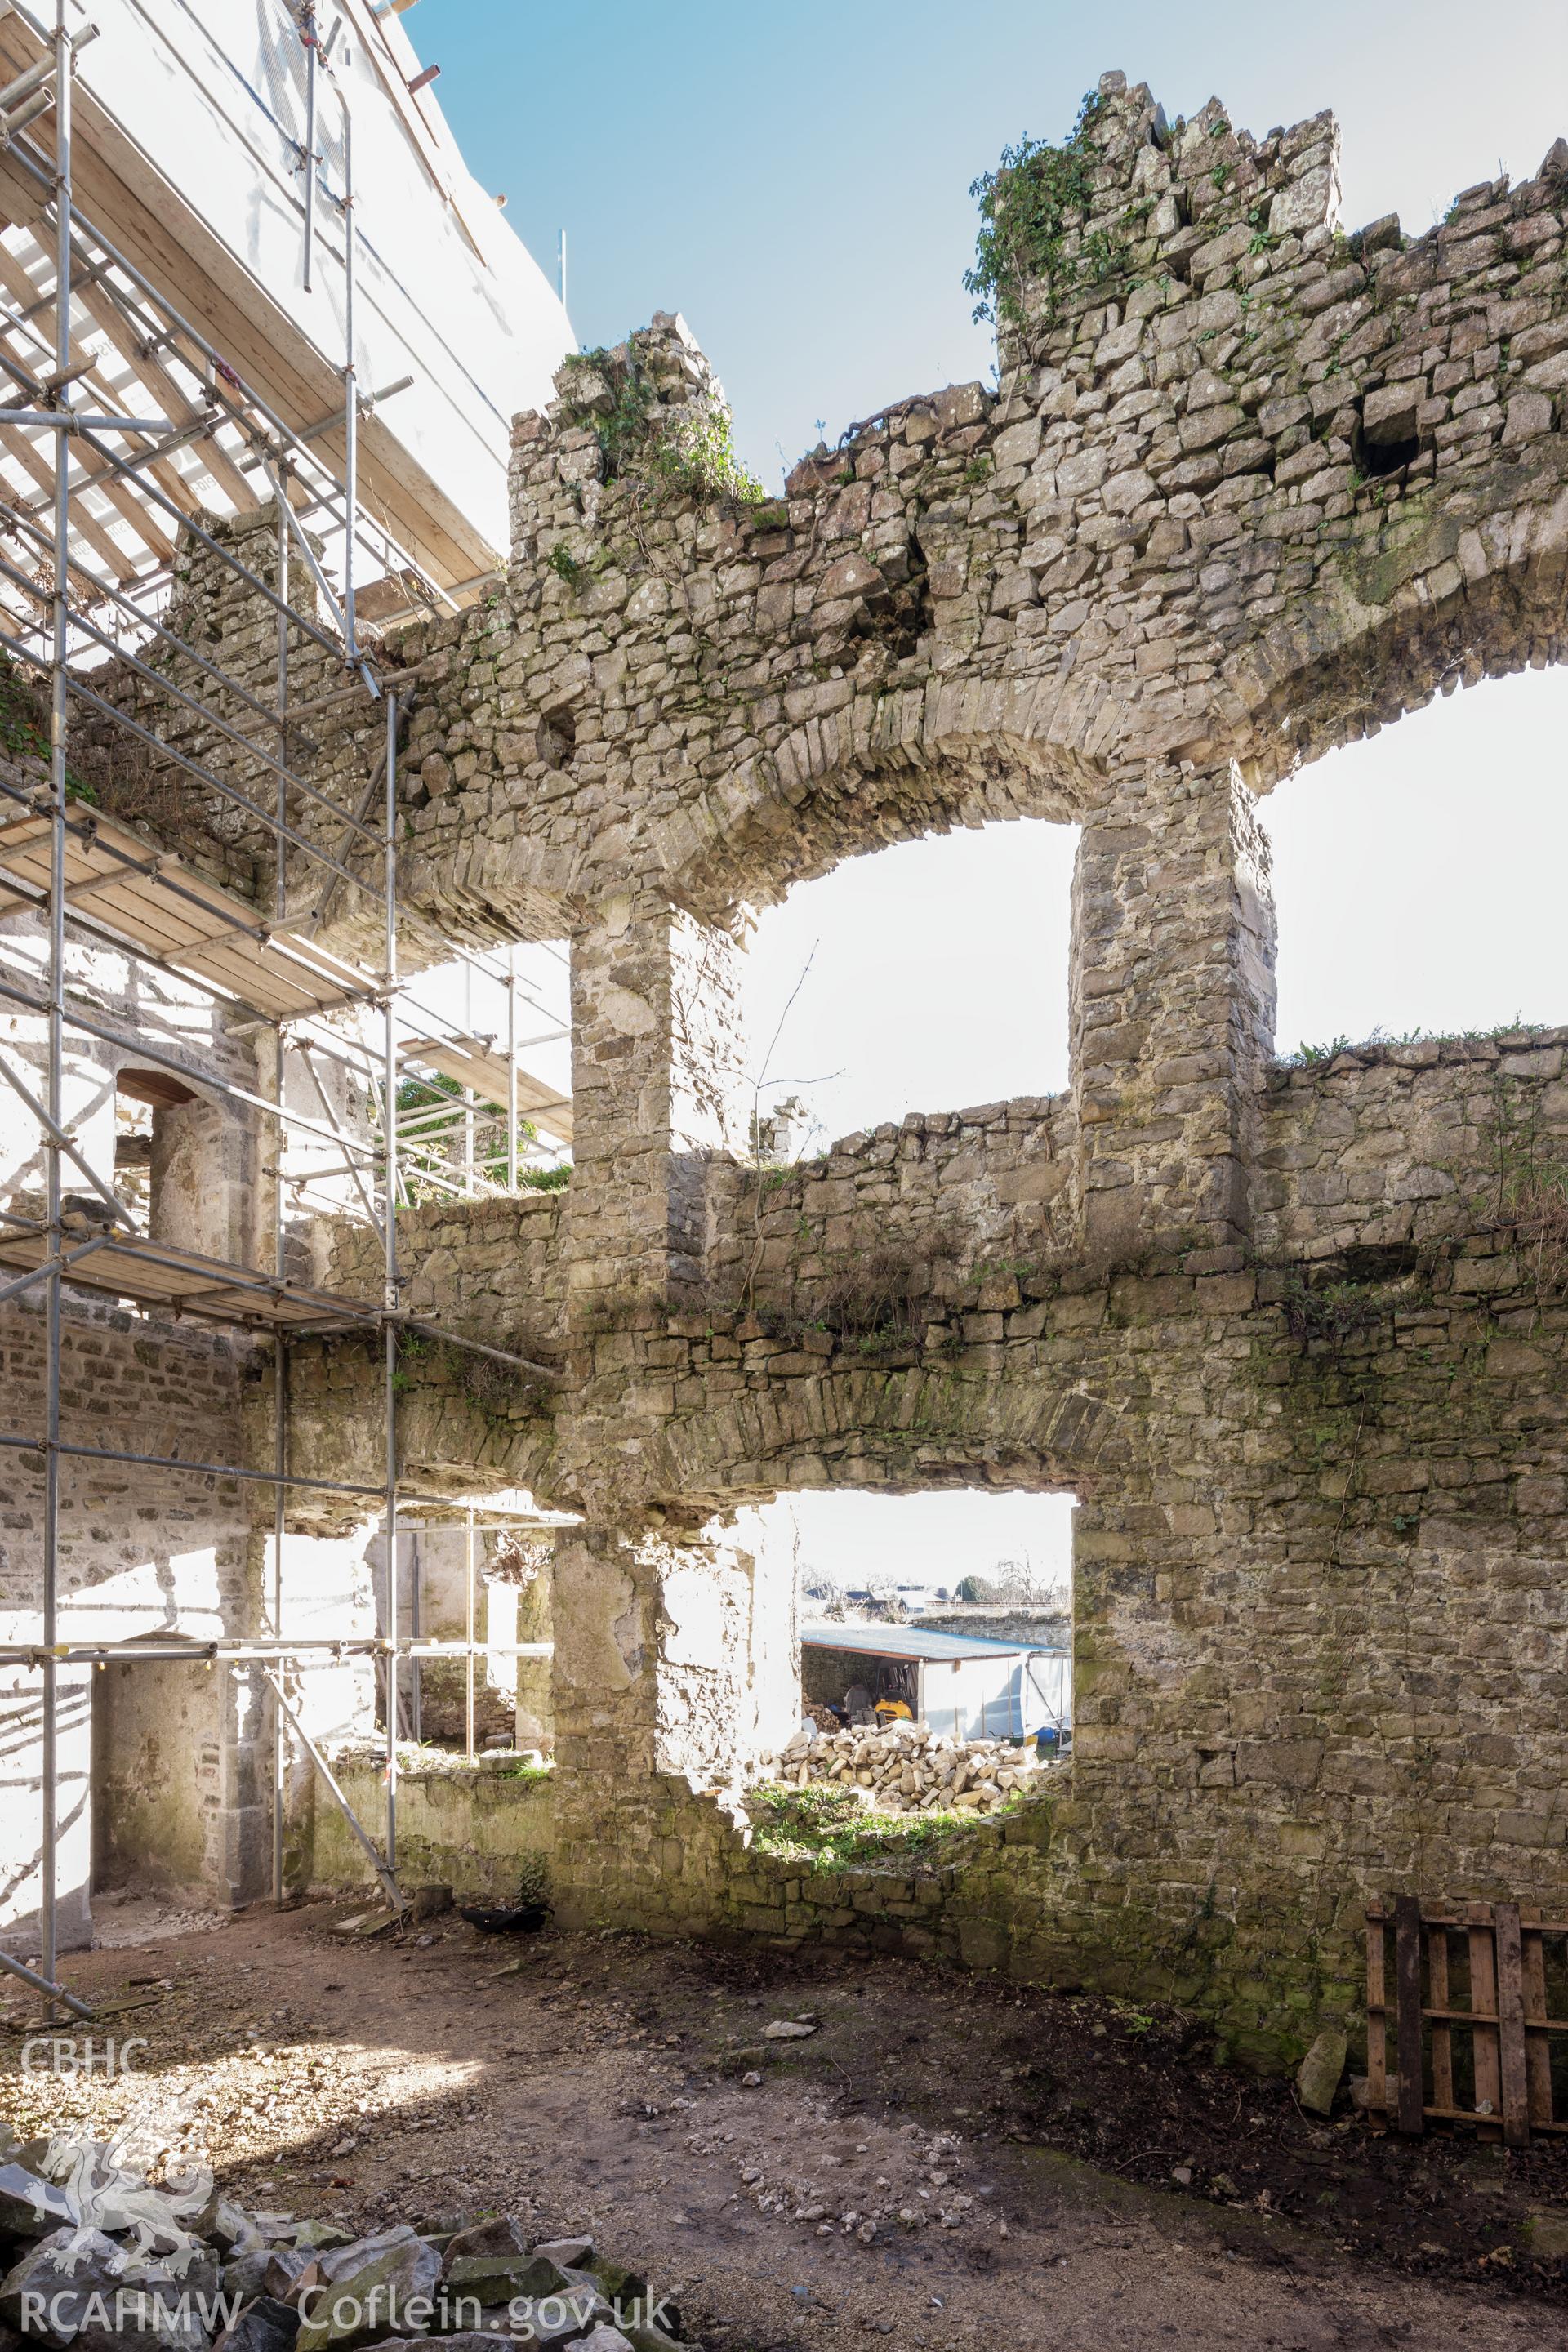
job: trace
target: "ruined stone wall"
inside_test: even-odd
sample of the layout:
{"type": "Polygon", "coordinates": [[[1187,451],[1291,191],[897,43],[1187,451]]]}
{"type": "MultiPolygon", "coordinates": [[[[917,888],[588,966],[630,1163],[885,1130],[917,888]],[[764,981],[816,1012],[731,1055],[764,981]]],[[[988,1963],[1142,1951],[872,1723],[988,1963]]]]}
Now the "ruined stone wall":
{"type": "MultiPolygon", "coordinates": [[[[1061,156],[1070,194],[1039,247],[1009,247],[997,381],[897,401],[757,500],[714,452],[722,413],[711,369],[677,318],[567,364],[549,412],[516,422],[512,572],[479,611],[404,631],[403,879],[415,920],[464,938],[572,938],[576,1142],[571,1188],[549,1203],[417,1214],[405,1228],[410,1300],[537,1340],[563,1374],[547,1395],[415,1355],[401,1369],[404,1463],[442,1490],[514,1482],[579,1515],[554,1563],[555,1878],[565,1918],[855,1935],[864,1906],[749,1865],[739,1813],[757,1595],[723,1513],[790,1486],[995,1486],[1075,1491],[1076,1759],[1047,1814],[915,1903],[940,1948],[1018,1969],[1190,1998],[1250,2055],[1277,2057],[1354,2005],[1360,1909],[1373,1892],[1565,1899],[1563,1349],[1568,1319],[1560,1033],[1371,1050],[1293,1071],[1273,1064],[1273,919],[1257,799],[1296,766],[1452,687],[1560,656],[1568,563],[1568,146],[1525,184],[1481,183],[1420,238],[1392,219],[1341,232],[1331,118],[1252,139],[1215,102],[1171,126],[1147,89],[1109,76],[1061,156]],[[1068,1096],[905,1122],[785,1172],[743,1168],[732,996],[744,908],[887,841],[1024,814],[1077,824],[1068,1096]]],[[[367,1349],[352,1341],[296,1350],[299,1464],[350,1476],[381,1444],[367,1349]]],[[[353,696],[323,715],[311,757],[340,807],[374,778],[384,716],[353,696]]]]}
{"type": "MultiPolygon", "coordinates": [[[[1099,1279],[1050,1261],[959,1316],[937,1270],[919,1316],[896,1332],[768,1334],[763,1313],[669,1315],[637,1354],[658,1430],[643,1458],[651,1511],[714,1507],[784,1486],[1068,1486],[1079,1495],[1075,1570],[1076,1759],[1040,1833],[991,1859],[984,1881],[923,1883],[904,1921],[966,1958],[1145,1989],[1172,1983],[1212,2011],[1237,2048],[1263,2056],[1352,2004],[1359,1907],[1369,1893],[1403,1883],[1565,1900],[1559,1731],[1568,1644],[1556,1570],[1568,1495],[1562,1423],[1566,1268],[1531,1227],[1529,1202],[1499,1202],[1483,1182],[1446,1195],[1443,1226],[1324,1249],[1194,1254],[1099,1279]]],[[[559,1565],[556,1628],[580,1689],[558,1796],[567,1830],[556,1865],[569,1916],[718,1925],[858,1936],[887,1890],[765,1892],[725,1805],[691,1797],[728,1760],[701,1727],[739,1703],[721,1628],[691,1629],[689,1607],[726,1615],[726,1577],[668,1551],[646,1604],[631,1545],[586,1573],[572,1538],[559,1565]],[[661,1699],[643,1748],[618,1744],[608,1694],[657,1675],[661,1699]]],[[[1433,1147],[1423,1122],[1391,1118],[1384,1090],[1395,1083],[1489,1084],[1468,1119],[1484,1178],[1494,1081],[1522,1051],[1542,1058],[1505,1083],[1536,1108],[1550,1101],[1552,1045],[1423,1051],[1413,1072],[1395,1047],[1279,1076],[1297,1132],[1330,1100],[1379,1138],[1381,1197],[1399,1213],[1433,1147]]],[[[892,1138],[861,1139],[790,1179],[799,1191],[900,1165],[892,1138]]],[[[971,1132],[971,1186],[1016,1175],[1026,1111],[994,1119],[994,1168],[971,1132]]],[[[1435,1124],[1454,1132],[1453,1091],[1435,1124]]]]}
{"type": "MultiPolygon", "coordinates": [[[[428,1202],[398,1210],[397,1243],[405,1306],[416,1317],[437,1319],[447,1328],[525,1355],[558,1350],[565,1339],[564,1275],[559,1234],[563,1192],[527,1191],[508,1198],[428,1202]]],[[[380,1236],[365,1223],[335,1222],[318,1229],[327,1241],[321,1278],[349,1297],[372,1297],[381,1286],[383,1256],[380,1236]]]]}
{"type": "MultiPolygon", "coordinates": [[[[854,1952],[889,1952],[1071,1985],[1075,1980],[1075,1949],[1058,1916],[1059,1886],[1049,1859],[1055,1791],[1029,1798],[1004,1819],[969,1824],[914,1869],[825,1866],[808,1857],[753,1852],[724,1874],[730,1926],[744,1934],[796,1943],[820,1940],[854,1952]]],[[[1180,2001],[1204,1982],[1203,1957],[1173,1953],[1170,1998],[1180,2001]]]]}
{"type": "MultiPolygon", "coordinates": [[[[531,889],[563,908],[649,886],[713,917],[862,849],[957,821],[1109,807],[1127,763],[1241,760],[1256,786],[1455,681],[1555,656],[1563,447],[1558,415],[1568,340],[1561,262],[1566,163],[1556,149],[1535,180],[1468,189],[1441,226],[1409,239],[1392,217],[1347,237],[1336,226],[1337,132],[1328,115],[1255,142],[1215,102],[1170,131],[1149,93],[1111,78],[1084,133],[1094,191],[1085,216],[1067,218],[1055,270],[1022,286],[1023,316],[1004,331],[999,393],[973,385],[900,401],[796,468],[785,499],[749,508],[648,497],[633,450],[610,464],[600,434],[615,387],[579,365],[550,415],[519,420],[514,474],[514,571],[504,597],[462,624],[424,624],[395,637],[399,656],[439,673],[410,688],[411,890],[457,921],[515,922],[531,889]]],[[[636,344],[666,416],[710,395],[709,368],[679,324],[665,318],[636,344]]]]}
{"type": "MultiPolygon", "coordinates": [[[[1568,1635],[1558,1576],[1568,1484],[1561,1412],[1568,1320],[1559,1273],[1542,1288],[1532,1252],[1479,1234],[1426,1270],[1302,1291],[1300,1268],[1131,1275],[1046,1302],[1042,1331],[999,1376],[990,1342],[946,1365],[723,1367],[740,1394],[696,1431],[669,1437],[681,1493],[837,1481],[907,1491],[937,1483],[1070,1484],[1080,1497],[1075,1538],[1075,1758],[1036,1854],[995,1858],[981,1900],[966,1880],[951,1916],[927,1887],[918,1914],[941,1948],[1031,1972],[1194,2000],[1248,2055],[1273,2058],[1356,2006],[1361,1907],[1379,1889],[1430,1886],[1553,1904],[1567,1899],[1561,1766],[1568,1635]],[[1078,1453],[1022,1424],[1022,1408],[1063,1378],[1105,1408],[1096,1444],[1078,1453]]],[[[620,1843],[570,1862],[570,1895],[589,1917],[646,1916],[838,1935],[843,1898],[809,1888],[758,1916],[740,1840],[717,1804],[704,1810],[670,1780],[647,1785],[639,1814],[602,1787],[583,1789],[583,1807],[614,1805],[620,1843]]]]}
{"type": "MultiPolygon", "coordinates": [[[[552,1367],[564,1360],[566,1261],[560,1236],[564,1193],[528,1191],[508,1199],[432,1202],[398,1211],[397,1237],[403,1303],[410,1313],[482,1343],[552,1367]]],[[[553,1384],[523,1380],[483,1357],[414,1333],[402,1339],[396,1376],[400,1458],[411,1483],[439,1496],[514,1486],[556,1492],[553,1384]]],[[[290,1439],[293,1466],[315,1475],[376,1482],[383,1474],[384,1433],[381,1341],[360,1334],[339,1339],[296,1342],[291,1349],[290,1439]]],[[[319,1280],[348,1297],[373,1297],[382,1287],[383,1252],[379,1236],[363,1221],[321,1220],[312,1231],[311,1252],[319,1280]]],[[[354,1506],[300,1497],[322,1527],[344,1524],[354,1506]]],[[[258,1396],[248,1443],[266,1444],[265,1400],[258,1396]]]]}
{"type": "MultiPolygon", "coordinates": [[[[547,1498],[554,1490],[557,1436],[549,1393],[468,1351],[413,1338],[402,1347],[395,1376],[399,1463],[411,1495],[442,1503],[521,1486],[547,1498]]],[[[291,1471],[302,1477],[352,1481],[375,1491],[385,1471],[383,1350],[377,1339],[357,1332],[343,1338],[300,1340],[290,1345],[289,1439],[291,1471]]],[[[290,1527],[321,1538],[348,1540],[373,1506],[365,1497],[300,1490],[290,1501],[290,1527]]],[[[268,1459],[271,1423],[268,1392],[258,1390],[247,1402],[246,1443],[253,1461],[268,1459]]]]}
{"type": "MultiPolygon", "coordinates": [[[[943,825],[1011,814],[1106,815],[1114,837],[1150,805],[1236,758],[1254,787],[1458,681],[1556,656],[1568,319],[1561,258],[1568,148],[1518,188],[1496,180],[1462,192],[1443,225],[1411,239],[1392,216],[1346,236],[1337,226],[1337,131],[1328,114],[1257,142],[1215,102],[1171,128],[1148,90],[1110,76],[1080,135],[1089,193],[1004,328],[997,394],[974,384],[900,400],[795,469],[784,499],[754,503],[655,490],[636,442],[605,443],[616,385],[578,362],[549,414],[518,420],[513,482],[514,568],[505,590],[468,614],[395,632],[387,654],[406,669],[407,906],[463,934],[559,936],[600,900],[651,890],[714,921],[853,853],[943,825]]],[[[679,322],[664,317],[626,352],[653,387],[645,442],[712,400],[711,372],[679,322]]],[[[381,750],[382,713],[354,696],[303,722],[312,780],[353,798],[381,750]]],[[[226,651],[266,687],[276,620],[237,597],[205,555],[189,559],[188,604],[212,604],[226,651]]]]}
{"type": "Polygon", "coordinates": [[[1421,1245],[1464,1233],[1473,1223],[1504,1219],[1518,1192],[1568,1162],[1568,1088],[1563,1082],[1567,1030],[1542,1028],[1482,1037],[1349,1047],[1310,1066],[1271,1070],[1262,1116],[1255,1232],[1257,1245],[1270,1255],[1313,1260],[1347,1249],[1421,1245]]]}
{"type": "MultiPolygon", "coordinates": [[[[178,645],[151,639],[133,658],[111,659],[93,681],[103,709],[86,709],[73,719],[73,753],[97,803],[177,850],[222,886],[272,914],[278,903],[278,839],[265,820],[277,813],[279,761],[321,798],[289,787],[285,818],[297,838],[284,845],[285,887],[297,911],[310,909],[330,880],[329,858],[353,866],[360,838],[350,824],[358,793],[340,781],[330,743],[357,696],[333,646],[315,639],[321,607],[296,548],[283,585],[289,605],[306,625],[287,625],[287,705],[310,707],[283,731],[270,718],[279,709],[279,616],[276,607],[232,566],[243,562],[268,590],[280,585],[275,510],[262,508],[234,518],[204,517],[210,546],[185,533],[179,545],[164,625],[178,645]],[[201,702],[207,717],[179,697],[201,702]]],[[[332,885],[354,898],[351,884],[332,885]]]]}
{"type": "Polygon", "coordinates": [[[1071,1099],[1020,1098],[949,1114],[916,1115],[838,1141],[804,1165],[748,1170],[729,1160],[714,1160],[708,1174],[710,1228],[704,1271],[711,1299],[801,1327],[809,1345],[821,1344],[810,1327],[874,1335],[898,1327],[907,1302],[950,1288],[955,1312],[975,1286],[1005,1285],[1009,1274],[1037,1275],[1070,1255],[1076,1237],[1076,1133],[1071,1099]]]}
{"type": "MultiPolygon", "coordinates": [[[[790,1946],[818,1940],[849,1951],[894,1953],[1035,1978],[1051,1975],[1072,1981],[1073,1947],[1054,1918],[1058,1889],[1049,1861],[1054,1790],[994,1823],[974,1822],[920,1866],[838,1867],[745,1849],[736,1830],[715,1811],[701,1818],[695,1837],[673,1806],[666,1828],[678,1853],[667,1899],[679,1906],[683,1888],[710,1888],[711,1906],[698,1916],[706,1929],[790,1946]]],[[[521,1871],[537,1868],[561,1877],[552,1777],[522,1773],[493,1758],[474,1769],[437,1759],[405,1768],[400,1820],[407,1883],[448,1885],[460,1903],[513,1900],[521,1871]]],[[[312,1799],[296,1851],[300,1889],[373,1891],[373,1875],[341,1816],[321,1792],[312,1799]]],[[[375,1818],[381,1761],[349,1751],[333,1759],[340,1782],[362,1819],[375,1818]]],[[[1195,1950],[1172,1972],[1172,1998],[1181,1999],[1204,1981],[1203,1955],[1195,1950]]]]}
{"type": "MultiPolygon", "coordinates": [[[[555,1845],[550,1775],[519,1771],[511,1759],[496,1756],[470,1769],[458,1759],[429,1758],[406,1762],[399,1777],[399,1837],[401,1874],[406,1886],[447,1885],[459,1903],[508,1904],[516,1901],[523,1871],[549,1873],[555,1845]]],[[[375,1888],[362,1850],[324,1789],[312,1785],[293,1822],[289,1856],[289,1888],[298,1893],[375,1888]]],[[[334,1771],[359,1821],[374,1824],[384,1805],[384,1757],[351,1749],[334,1755],[334,1771]]]]}

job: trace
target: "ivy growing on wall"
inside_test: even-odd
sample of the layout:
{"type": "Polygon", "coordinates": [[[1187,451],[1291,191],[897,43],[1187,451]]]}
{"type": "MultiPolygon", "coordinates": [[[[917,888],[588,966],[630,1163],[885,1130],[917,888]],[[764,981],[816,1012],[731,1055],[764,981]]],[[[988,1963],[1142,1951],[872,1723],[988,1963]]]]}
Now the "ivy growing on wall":
{"type": "Polygon", "coordinates": [[[1470,1204],[1477,1220],[1519,1249],[1532,1276],[1538,1300],[1568,1291],[1568,1166],[1554,1138],[1545,1129],[1538,1105],[1527,1101],[1510,1079],[1493,1079],[1485,1161],[1470,1204]]]}
{"type": "MultiPolygon", "coordinates": [[[[1023,321],[1025,288],[1031,278],[1059,282],[1068,273],[1068,236],[1076,216],[1088,214],[1092,196],[1096,152],[1089,135],[1105,103],[1098,92],[1086,95],[1072,131],[1060,145],[1027,138],[1004,151],[996,171],[984,173],[971,184],[970,194],[979,202],[980,220],[974,265],[964,273],[964,289],[976,298],[974,321],[1013,325],[1023,321]]],[[[1085,247],[1071,275],[1103,275],[1106,255],[1085,247]]]]}
{"type": "MultiPolygon", "coordinates": [[[[37,686],[23,678],[11,662],[0,659],[0,752],[16,760],[47,766],[51,742],[48,706],[37,686]]],[[[73,766],[66,771],[67,798],[96,806],[101,796],[95,782],[79,775],[73,766]]]]}
{"type": "Polygon", "coordinates": [[[616,349],[602,347],[570,356],[563,365],[563,399],[570,414],[595,429],[604,457],[605,480],[635,479],[655,507],[688,497],[701,503],[756,506],[766,499],[763,486],[745,469],[733,446],[731,411],[712,396],[667,405],[641,356],[636,334],[616,349]]]}

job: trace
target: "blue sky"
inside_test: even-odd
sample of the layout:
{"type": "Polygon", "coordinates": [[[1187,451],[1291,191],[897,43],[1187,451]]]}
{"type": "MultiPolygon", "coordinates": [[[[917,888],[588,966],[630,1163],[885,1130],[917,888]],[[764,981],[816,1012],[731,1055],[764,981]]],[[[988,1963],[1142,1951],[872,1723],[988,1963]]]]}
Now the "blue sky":
{"type": "MultiPolygon", "coordinates": [[[[509,199],[508,218],[548,268],[567,228],[570,310],[584,342],[615,341],[658,308],[679,308],[724,378],[742,455],[768,482],[806,446],[902,394],[989,373],[993,352],[961,286],[974,238],[970,182],[1022,134],[1059,136],[1104,68],[1148,80],[1173,115],[1216,95],[1255,133],[1334,107],[1342,122],[1345,225],[1396,211],[1412,233],[1431,226],[1458,189],[1506,169],[1525,178],[1568,124],[1568,13],[1558,0],[1405,0],[1405,6],[1067,5],[1024,0],[721,5],[710,1],[422,0],[404,21],[424,58],[443,66],[437,95],[477,175],[509,199]]],[[[1568,868],[1568,679],[1559,673],[1492,684],[1439,705],[1299,775],[1266,802],[1280,917],[1280,1042],[1568,1017],[1559,879],[1568,868]]],[[[811,959],[772,1066],[780,1092],[800,1081],[828,1138],[904,1113],[1060,1087],[1066,1078],[1066,949],[1071,835],[1045,825],[994,827],[858,860],[763,918],[752,951],[748,1013],[759,1054],[811,959]]],[[[1067,1507],[1061,1498],[936,1496],[900,1509],[810,1497],[800,1512],[805,1558],[854,1581],[868,1572],[954,1575],[1024,1550],[1066,1572],[1067,1507]]]]}
{"type": "Polygon", "coordinates": [[[1237,120],[1259,133],[1334,106],[1343,127],[1346,221],[1352,226],[1394,209],[1422,230],[1460,187],[1507,167],[1528,176],[1568,120],[1568,14],[1558,0],[1405,0],[1405,5],[1080,5],[1050,0],[750,1],[691,0],[421,0],[402,20],[423,58],[443,68],[436,92],[479,178],[508,197],[508,219],[552,271],[559,227],[568,229],[570,310],[584,342],[615,341],[658,308],[680,309],[724,378],[742,452],[766,479],[814,441],[903,394],[987,373],[993,352],[960,283],[974,242],[970,183],[1021,134],[1059,136],[1102,69],[1147,80],[1174,115],[1220,94],[1237,120]]]}
{"type": "MultiPolygon", "coordinates": [[[[1111,64],[1149,81],[1174,114],[1217,94],[1258,133],[1333,105],[1342,124],[1346,223],[1396,210],[1414,232],[1438,217],[1458,188],[1504,167],[1528,176],[1568,120],[1568,9],[1521,0],[1484,11],[1471,0],[1427,0],[1421,6],[1061,5],[1047,0],[721,5],[712,1],[421,0],[403,19],[425,59],[440,63],[439,100],[480,181],[509,194],[508,219],[546,263],[567,228],[573,318],[584,342],[616,339],[658,307],[680,307],[724,375],[742,449],[761,473],[898,394],[989,372],[993,347],[961,286],[974,238],[971,180],[1024,132],[1060,134],[1086,89],[1111,64]]],[[[1279,863],[1281,1041],[1568,1014],[1550,877],[1562,859],[1568,696],[1556,675],[1464,695],[1298,777],[1265,803],[1279,863]],[[1514,856],[1513,818],[1531,855],[1514,856]]],[[[828,1136],[919,1108],[976,1102],[1065,1083],[1066,909],[1073,842],[1059,828],[994,828],[859,860],[764,918],[752,950],[752,1028],[760,1054],[814,947],[816,954],[771,1066],[780,1091],[804,1078],[828,1136]]]]}

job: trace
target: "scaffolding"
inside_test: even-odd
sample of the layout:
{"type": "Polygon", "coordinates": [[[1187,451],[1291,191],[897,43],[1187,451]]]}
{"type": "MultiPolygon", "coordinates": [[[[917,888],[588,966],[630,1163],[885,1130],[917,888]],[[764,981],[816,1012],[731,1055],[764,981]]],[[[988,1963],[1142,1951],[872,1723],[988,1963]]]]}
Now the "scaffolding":
{"type": "MultiPolygon", "coordinates": [[[[571,1102],[519,1067],[518,1001],[542,1011],[507,954],[504,1040],[433,1013],[399,975],[397,854],[399,693],[417,673],[386,670],[356,627],[356,570],[363,556],[427,610],[455,605],[359,499],[354,318],[355,225],[351,111],[309,3],[286,9],[305,48],[310,112],[302,161],[306,285],[321,255],[317,211],[335,205],[343,240],[342,404],[331,417],[290,425],[80,209],[72,186],[72,83],[77,52],[92,36],[56,0],[52,27],[13,0],[12,15],[37,39],[37,60],[0,92],[0,150],[37,198],[30,227],[0,253],[0,367],[17,389],[1,413],[0,574],[0,652],[48,684],[47,774],[0,759],[0,915],[31,908],[45,931],[42,978],[0,972],[0,1003],[43,1024],[42,1095],[0,1055],[0,1076],[38,1127],[46,1178],[41,1214],[0,1211],[0,1303],[42,1290],[45,1330],[42,1431],[0,1431],[0,1444],[42,1464],[42,1594],[38,1640],[0,1645],[0,1663],[41,1676],[39,1968],[0,1952],[0,1965],[77,2015],[88,2012],[58,1981],[59,1671],[72,1665],[179,1661],[253,1667],[273,1695],[272,1893],[283,1897],[285,1780],[290,1727],[343,1811],[396,1909],[400,1664],[431,1655],[466,1660],[467,1752],[475,1755],[475,1662],[498,1651],[475,1632],[475,1509],[466,1510],[466,1638],[439,1643],[399,1627],[399,1505],[451,1502],[414,1493],[398,1464],[397,1377],[399,1338],[416,1331],[548,1382],[554,1368],[416,1318],[402,1306],[395,1210],[430,1188],[468,1196],[518,1186],[522,1121],[571,1143],[571,1102]],[[154,1640],[62,1642],[58,1601],[62,1478],[82,1460],[237,1479],[273,1490],[269,1636],[210,1639],[165,1627],[154,1640]],[[151,1237],[71,1130],[63,1082],[66,1035],[79,1034],[274,1127],[271,1267],[220,1260],[151,1237]],[[61,1431],[63,1309],[68,1286],[268,1336],[273,1356],[271,1465],[212,1463],[78,1442],[61,1431]],[[275,903],[270,913],[81,795],[68,759],[73,713],[81,709],[263,831],[276,850],[275,903]],[[287,1499],[291,1491],[353,1498],[382,1512],[386,1554],[385,1615],[374,1635],[290,1637],[284,1632],[287,1499]],[[289,1465],[288,1348],[297,1339],[358,1330],[378,1337],[384,1434],[380,1481],[328,1480],[289,1465]],[[272,1040],[269,1093],[204,1063],[174,1034],[160,1045],[97,1013],[68,985],[68,934],[188,983],[272,1040]],[[385,1675],[385,1810],[379,1848],[363,1827],[283,1686],[283,1668],[373,1657],[385,1675]],[[287,1270],[284,1141],[294,1133],[332,1155],[311,1174],[347,1180],[380,1243],[380,1296],[366,1301],[300,1283],[287,1270]],[[182,535],[276,618],[276,683],[271,701],[175,629],[166,593],[182,535]],[[343,807],[298,771],[306,719],[348,698],[384,716],[384,743],[356,808],[343,807]],[[379,969],[337,953],[316,935],[342,887],[381,912],[379,969]],[[236,511],[271,505],[271,580],[200,518],[216,488],[236,511]],[[335,1110],[317,1063],[347,1062],[371,1082],[380,1133],[356,1135],[335,1110]],[[156,722],[160,708],[242,754],[272,785],[249,793],[156,722]],[[317,93],[336,97],[342,117],[342,190],[329,187],[315,144],[317,93]],[[291,701],[289,659],[301,644],[342,680],[329,695],[291,701]],[[285,1102],[286,1052],[311,1084],[319,1118],[285,1102]],[[290,874],[320,885],[310,914],[289,919],[290,874]],[[110,662],[141,689],[134,709],[102,691],[110,662]],[[313,589],[318,619],[289,602],[294,563],[313,589]],[[378,1045],[343,1034],[345,1013],[377,1024],[378,1045]],[[337,545],[342,591],[329,578],[318,541],[337,545]],[[341,436],[341,467],[321,453],[326,425],[341,436]],[[405,1106],[410,1074],[437,1102],[405,1106]],[[17,493],[17,464],[39,494],[17,493]]],[[[549,1643],[509,1643],[511,1656],[548,1656],[549,1643]]]]}

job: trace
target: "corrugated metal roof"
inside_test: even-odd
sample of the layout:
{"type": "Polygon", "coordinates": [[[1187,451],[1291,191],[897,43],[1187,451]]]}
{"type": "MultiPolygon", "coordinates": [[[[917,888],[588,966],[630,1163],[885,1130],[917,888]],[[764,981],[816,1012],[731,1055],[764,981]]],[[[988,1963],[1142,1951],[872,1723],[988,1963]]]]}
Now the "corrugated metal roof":
{"type": "Polygon", "coordinates": [[[1067,1652],[1045,1650],[1043,1646],[976,1635],[957,1634],[913,1625],[900,1625],[862,1622],[811,1622],[801,1627],[802,1646],[828,1648],[865,1655],[931,1661],[1027,1654],[1067,1655],[1067,1652]]]}

